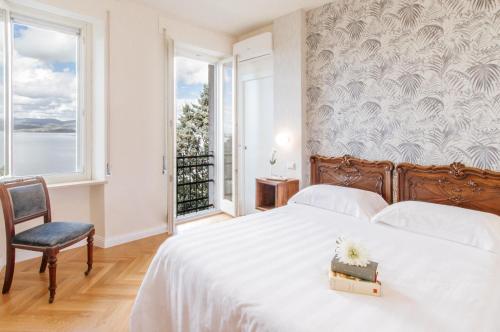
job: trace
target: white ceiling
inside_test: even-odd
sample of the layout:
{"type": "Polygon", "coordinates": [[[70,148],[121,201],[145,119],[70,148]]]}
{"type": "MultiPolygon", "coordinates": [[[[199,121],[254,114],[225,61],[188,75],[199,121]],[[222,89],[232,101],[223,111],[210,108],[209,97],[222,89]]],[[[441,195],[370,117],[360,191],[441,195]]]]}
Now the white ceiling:
{"type": "Polygon", "coordinates": [[[331,0],[140,0],[150,5],[163,10],[175,17],[204,28],[237,36],[270,23],[276,18],[302,8],[307,9],[311,9],[326,3],[331,2],[331,0]]]}

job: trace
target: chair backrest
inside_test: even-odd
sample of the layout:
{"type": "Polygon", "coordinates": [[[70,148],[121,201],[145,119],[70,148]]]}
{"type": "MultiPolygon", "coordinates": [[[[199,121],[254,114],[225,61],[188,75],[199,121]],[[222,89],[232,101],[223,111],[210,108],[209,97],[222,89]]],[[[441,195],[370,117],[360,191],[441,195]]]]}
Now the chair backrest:
{"type": "Polygon", "coordinates": [[[15,225],[27,221],[37,218],[44,217],[44,223],[51,222],[51,215],[49,195],[45,181],[42,177],[34,177],[36,178],[20,179],[0,182],[0,198],[3,209],[7,238],[15,236],[15,225]]]}

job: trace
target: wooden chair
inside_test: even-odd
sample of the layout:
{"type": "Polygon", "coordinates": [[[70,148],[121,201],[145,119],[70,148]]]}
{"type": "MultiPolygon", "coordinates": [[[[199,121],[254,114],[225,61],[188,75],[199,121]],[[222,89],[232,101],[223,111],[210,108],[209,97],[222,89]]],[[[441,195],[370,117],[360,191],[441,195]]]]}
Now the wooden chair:
{"type": "Polygon", "coordinates": [[[84,275],[89,275],[92,268],[93,258],[93,238],[95,231],[93,225],[81,223],[63,222],[52,222],[49,196],[46,184],[43,178],[38,177],[28,179],[14,180],[0,183],[0,198],[3,209],[6,232],[6,242],[7,256],[5,278],[2,293],[6,294],[10,290],[13,278],[15,262],[15,249],[22,249],[43,252],[39,273],[44,273],[48,262],[50,279],[49,288],[49,304],[54,301],[56,290],[56,277],[57,255],[60,250],[87,238],[87,270],[84,275]],[[15,225],[30,220],[43,217],[43,224],[16,234],[15,225]]]}

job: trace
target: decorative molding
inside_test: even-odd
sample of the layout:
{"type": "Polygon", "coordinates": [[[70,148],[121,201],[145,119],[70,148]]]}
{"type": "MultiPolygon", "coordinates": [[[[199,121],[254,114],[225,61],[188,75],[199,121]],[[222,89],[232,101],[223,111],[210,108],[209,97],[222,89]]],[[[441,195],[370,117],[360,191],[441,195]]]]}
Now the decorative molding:
{"type": "Polygon", "coordinates": [[[453,175],[454,177],[459,178],[463,177],[464,175],[463,169],[465,168],[465,165],[461,163],[455,162],[450,165],[450,169],[449,174],[453,175]]]}
{"type": "Polygon", "coordinates": [[[311,184],[330,184],[367,190],[375,192],[381,195],[387,202],[392,203],[393,192],[392,191],[393,184],[392,177],[394,166],[390,161],[371,161],[360,159],[346,155],[342,157],[333,157],[313,156],[310,158],[311,166],[311,184]]]}
{"type": "Polygon", "coordinates": [[[352,166],[351,159],[352,157],[348,155],[344,155],[340,164],[339,163],[339,167],[350,167],[352,166]]]}
{"type": "Polygon", "coordinates": [[[408,163],[404,163],[397,166],[398,182],[398,201],[414,200],[435,203],[458,206],[492,213],[500,215],[500,206],[498,203],[498,197],[500,197],[500,172],[487,171],[477,168],[466,167],[460,163],[454,163],[448,166],[422,166],[408,163]]]}
{"type": "Polygon", "coordinates": [[[360,170],[355,167],[347,166],[347,164],[341,164],[332,167],[327,165],[321,166],[318,169],[319,174],[322,181],[329,182],[328,177],[333,178],[343,186],[349,187],[353,185],[357,182],[362,178],[362,174],[360,170]]]}
{"type": "Polygon", "coordinates": [[[477,198],[477,194],[481,192],[482,188],[478,186],[477,182],[470,180],[462,184],[455,184],[451,182],[445,178],[438,179],[438,184],[441,189],[442,193],[446,196],[451,203],[455,205],[460,205],[466,202],[469,202],[477,198]]]}

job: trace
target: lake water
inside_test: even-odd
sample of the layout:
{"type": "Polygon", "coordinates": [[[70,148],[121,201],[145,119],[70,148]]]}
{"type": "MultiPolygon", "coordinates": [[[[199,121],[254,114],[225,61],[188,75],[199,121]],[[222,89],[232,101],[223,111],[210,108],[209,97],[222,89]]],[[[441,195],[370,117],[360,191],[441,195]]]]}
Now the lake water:
{"type": "MultiPolygon", "coordinates": [[[[18,132],[13,134],[13,174],[17,176],[24,175],[44,175],[58,173],[72,173],[78,170],[77,164],[76,147],[76,133],[40,133],[18,132]]],[[[3,144],[0,144],[1,156],[3,156],[3,144]]],[[[0,132],[1,137],[3,138],[3,132],[0,132]]]]}

